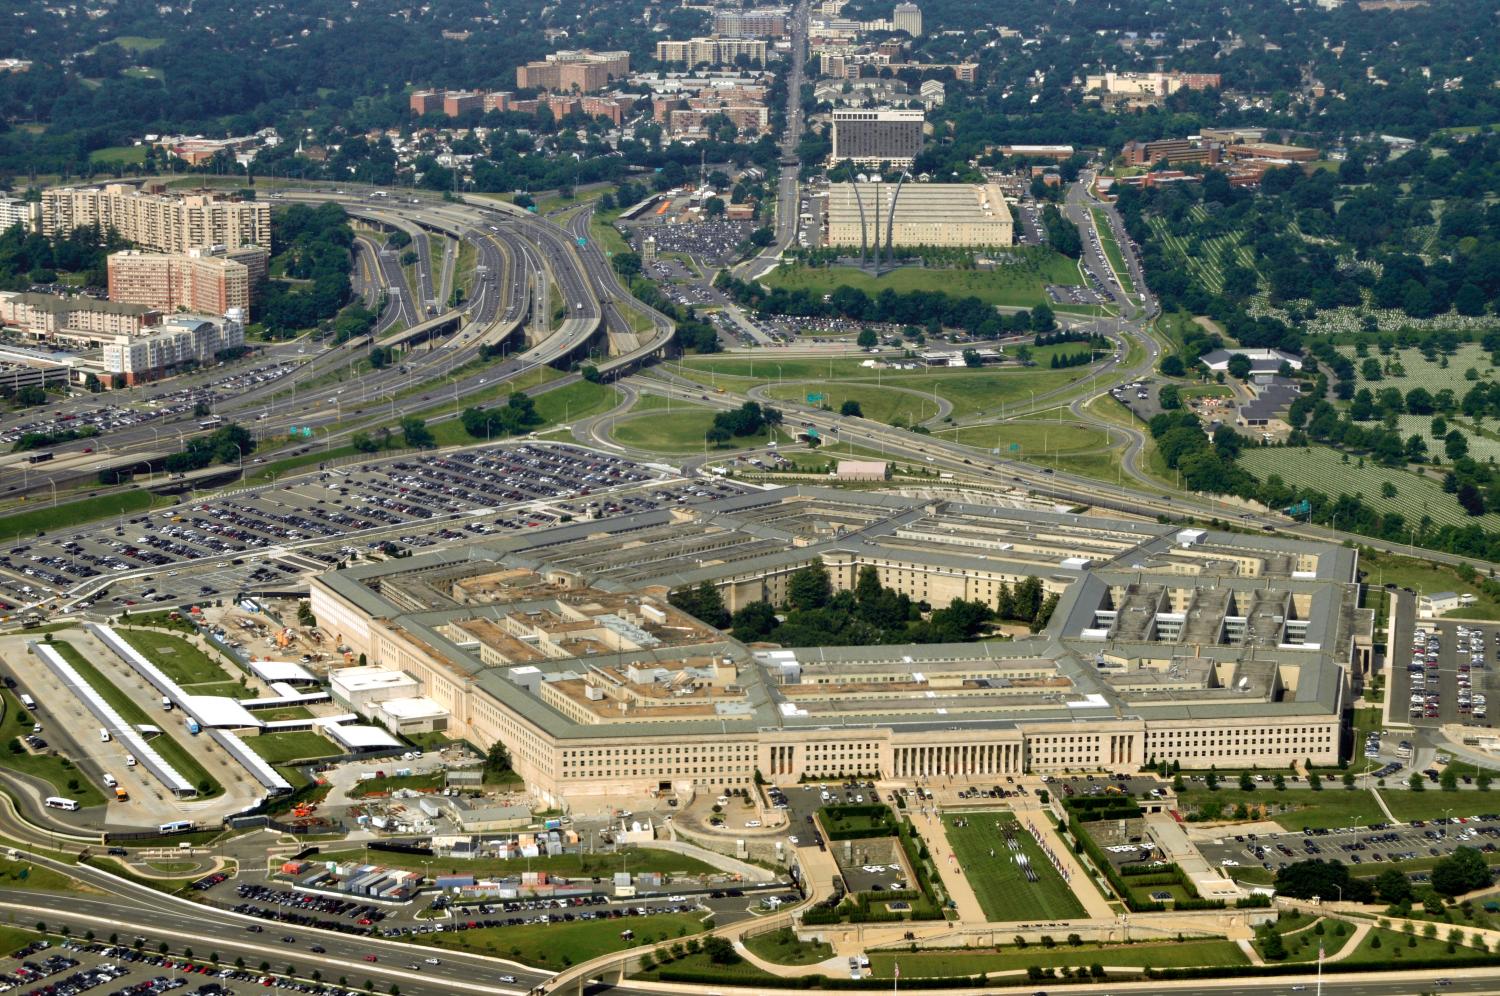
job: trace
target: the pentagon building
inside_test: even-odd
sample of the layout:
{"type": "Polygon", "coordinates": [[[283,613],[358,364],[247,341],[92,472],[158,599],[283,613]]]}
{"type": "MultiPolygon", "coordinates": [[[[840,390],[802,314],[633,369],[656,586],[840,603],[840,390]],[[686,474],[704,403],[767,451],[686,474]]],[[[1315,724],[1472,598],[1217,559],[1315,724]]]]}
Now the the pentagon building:
{"type": "Polygon", "coordinates": [[[887,778],[987,778],[1008,773],[1137,768],[1151,758],[1179,760],[1184,767],[1284,767],[1294,760],[1335,763],[1350,669],[1368,666],[1370,619],[1356,604],[1356,552],[1339,546],[1072,514],[1009,509],[807,487],[763,491],[708,503],[593,521],[327,573],[313,583],[312,607],[321,624],[375,666],[402,673],[448,713],[447,730],[481,747],[503,740],[528,784],[543,798],[746,785],[759,773],[771,782],[876,773],[887,778]],[[836,587],[851,587],[861,566],[874,566],[884,584],[937,607],[957,598],[994,600],[999,586],[1035,576],[1060,599],[1046,629],[1033,636],[962,644],[806,648],[745,645],[669,606],[668,592],[707,581],[719,588],[729,609],[760,599],[781,602],[789,574],[816,560],[826,564],[836,587]]]}

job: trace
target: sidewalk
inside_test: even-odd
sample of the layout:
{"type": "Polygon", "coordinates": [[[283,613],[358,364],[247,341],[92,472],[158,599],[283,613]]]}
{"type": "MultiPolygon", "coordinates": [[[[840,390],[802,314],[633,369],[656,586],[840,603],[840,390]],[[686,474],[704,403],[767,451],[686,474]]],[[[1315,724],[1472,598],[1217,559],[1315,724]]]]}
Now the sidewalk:
{"type": "Polygon", "coordinates": [[[953,848],[946,835],[946,828],[940,817],[930,810],[913,815],[913,824],[926,840],[934,864],[938,869],[949,897],[955,904],[959,923],[967,925],[979,925],[987,922],[987,917],[967,877],[958,870],[953,848]]]}

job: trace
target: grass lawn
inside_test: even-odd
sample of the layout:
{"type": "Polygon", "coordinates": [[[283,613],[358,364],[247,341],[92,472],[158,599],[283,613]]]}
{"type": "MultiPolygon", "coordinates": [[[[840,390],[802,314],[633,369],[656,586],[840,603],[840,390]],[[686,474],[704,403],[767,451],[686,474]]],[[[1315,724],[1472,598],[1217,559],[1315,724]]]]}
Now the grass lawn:
{"type": "Polygon", "coordinates": [[[1430,819],[1443,817],[1445,810],[1452,810],[1453,816],[1467,816],[1496,812],[1500,802],[1500,789],[1481,791],[1466,788],[1461,791],[1446,792],[1432,785],[1420,792],[1414,792],[1405,787],[1403,778],[1403,788],[1382,790],[1381,795],[1394,816],[1406,823],[1413,819],[1430,819]]]}
{"type": "Polygon", "coordinates": [[[607,411],[619,403],[619,391],[612,386],[581,380],[535,396],[535,410],[544,420],[543,426],[566,423],[607,411]]]}
{"type": "MultiPolygon", "coordinates": [[[[89,157],[91,163],[105,164],[138,165],[145,162],[145,146],[115,146],[93,150],[89,157]]],[[[154,71],[138,71],[126,70],[126,75],[149,78],[154,71]]]]}
{"type": "Polygon", "coordinates": [[[517,961],[529,965],[555,969],[587,961],[600,955],[643,944],[701,933],[707,927],[697,914],[660,914],[651,916],[565,923],[546,923],[420,935],[417,943],[517,961]],[[620,937],[624,930],[633,930],[635,937],[629,941],[620,937]]]}
{"type": "Polygon", "coordinates": [[[1048,301],[1045,290],[1047,284],[1078,285],[1081,280],[1076,264],[1061,254],[1042,248],[1020,248],[1007,251],[1019,262],[989,270],[974,270],[904,267],[877,277],[849,267],[817,268],[781,265],[765,277],[764,282],[773,288],[805,289],[824,295],[841,286],[854,286],[873,297],[888,288],[899,293],[918,290],[943,292],[956,297],[974,296],[988,304],[1029,308],[1048,301]]]}
{"type": "Polygon", "coordinates": [[[1179,388],[1179,396],[1184,402],[1195,399],[1204,398],[1227,399],[1234,395],[1230,387],[1214,384],[1209,385],[1201,385],[1183,386],[1179,388]]]}
{"type": "Polygon", "coordinates": [[[1477,602],[1451,614],[1453,618],[1481,619],[1490,620],[1500,619],[1500,602],[1478,585],[1464,581],[1453,568],[1428,561],[1360,548],[1360,568],[1366,575],[1366,581],[1377,586],[1393,583],[1420,593],[1448,590],[1475,594],[1477,602]]]}
{"type": "Polygon", "coordinates": [[[62,757],[33,754],[26,752],[12,753],[8,746],[16,739],[29,733],[34,724],[28,721],[31,716],[9,690],[0,690],[0,704],[3,708],[3,714],[0,718],[0,744],[6,745],[0,751],[0,764],[12,770],[44,780],[55,788],[58,795],[75,799],[83,806],[103,805],[106,800],[102,792],[84,773],[62,757]],[[79,788],[72,788],[69,783],[76,780],[79,788]]]}
{"type": "Polygon", "coordinates": [[[1225,939],[1164,944],[1071,945],[1059,944],[1049,949],[1039,944],[1024,947],[1006,946],[987,950],[963,949],[871,954],[871,971],[878,978],[893,978],[893,964],[899,961],[903,977],[923,978],[970,977],[993,972],[1022,971],[1033,965],[1044,967],[1086,967],[1096,963],[1106,966],[1159,968],[1238,965],[1248,964],[1248,959],[1236,944],[1225,939]]]}
{"type": "Polygon", "coordinates": [[[148,741],[167,764],[173,767],[189,782],[198,787],[200,797],[206,798],[221,794],[223,789],[180,741],[170,729],[176,725],[174,716],[164,724],[160,716],[152,717],[121,689],[108,679],[72,645],[62,641],[55,641],[51,644],[107,702],[114,707],[122,719],[134,725],[147,724],[162,726],[164,732],[148,741]]]}
{"type": "Polygon", "coordinates": [[[341,749],[320,734],[312,731],[293,731],[267,734],[245,738],[245,743],[256,753],[268,762],[279,764],[297,760],[323,757],[341,753],[341,749]]]}
{"type": "Polygon", "coordinates": [[[1474,948],[1457,946],[1452,954],[1448,954],[1448,944],[1445,938],[1449,929],[1440,925],[1437,940],[1390,930],[1378,929],[1372,930],[1355,950],[1342,960],[1345,964],[1380,966],[1386,969],[1399,969],[1402,959],[1451,959],[1456,962],[1482,959],[1492,962],[1496,959],[1474,948]]]}
{"type": "Polygon", "coordinates": [[[870,806],[864,805],[850,806],[822,806],[818,818],[823,827],[830,832],[857,832],[862,836],[890,836],[896,825],[894,815],[888,806],[878,805],[873,812],[870,806]]]}
{"type": "MultiPolygon", "coordinates": [[[[431,870],[434,874],[467,873],[478,875],[518,876],[525,871],[546,871],[555,875],[571,877],[607,877],[619,871],[676,873],[686,875],[713,874],[717,869],[695,858],[654,847],[630,847],[614,854],[568,854],[528,859],[524,858],[509,860],[496,858],[454,859],[435,858],[425,862],[421,857],[389,852],[371,852],[371,859],[388,866],[417,871],[431,870]]],[[[326,851],[318,860],[363,861],[365,853],[361,848],[344,851],[326,851]]]]}
{"type": "Polygon", "coordinates": [[[1083,917],[1084,908],[1024,827],[1008,813],[987,813],[945,814],[943,818],[949,841],[989,921],[995,922],[1083,917]],[[1014,823],[1013,836],[1038,877],[1037,883],[1028,882],[996,822],[1014,823]]]}
{"type": "Polygon", "coordinates": [[[857,392],[857,400],[882,396],[885,385],[906,388],[931,398],[933,391],[953,404],[955,419],[999,411],[1087,377],[1091,368],[1084,366],[1060,370],[1014,367],[1002,369],[875,370],[861,366],[858,358],[802,359],[771,362],[763,357],[708,357],[691,357],[680,366],[680,375],[712,386],[722,379],[725,385],[741,391],[757,384],[773,385],[780,396],[804,399],[808,391],[827,393],[832,404],[835,390],[857,392]]]}
{"type": "Polygon", "coordinates": [[[37,935],[21,929],[3,925],[0,929],[0,951],[7,955],[17,951],[36,939],[37,935]]]}
{"type": "Polygon", "coordinates": [[[1108,433],[1094,428],[1066,422],[1045,422],[1038,420],[1012,420],[1002,423],[964,427],[953,429],[935,428],[932,434],[940,438],[987,449],[999,449],[1004,456],[1048,465],[1063,466],[1068,460],[1088,454],[1097,454],[1108,447],[1110,439],[1108,433]]]}
{"type": "MultiPolygon", "coordinates": [[[[659,412],[612,422],[611,437],[622,446],[663,453],[682,453],[705,452],[705,435],[712,425],[716,413],[708,408],[696,407],[687,411],[659,412]]],[[[790,437],[784,432],[776,432],[774,437],[768,429],[754,435],[734,438],[727,446],[711,448],[724,450],[763,446],[773,438],[785,443],[790,437]]]]}
{"type": "Polygon", "coordinates": [[[114,44],[132,53],[151,51],[160,47],[165,43],[165,39],[160,37],[153,37],[122,35],[109,40],[106,44],[114,44]]]}
{"type": "Polygon", "coordinates": [[[768,392],[773,399],[806,403],[807,394],[822,394],[821,400],[812,403],[824,405],[835,412],[839,412],[846,401],[854,401],[860,405],[862,417],[891,425],[899,418],[904,424],[914,425],[935,417],[939,414],[939,406],[930,395],[900,388],[893,383],[878,388],[874,383],[855,382],[833,383],[806,383],[773,387],[768,392]]]}
{"type": "Polygon", "coordinates": [[[224,681],[229,677],[224,668],[201,650],[181,637],[147,630],[121,629],[120,633],[130,645],[163,671],[171,679],[182,685],[194,685],[224,681]]]}
{"type": "Polygon", "coordinates": [[[114,515],[133,515],[140,511],[171,503],[171,499],[158,496],[143,490],[127,490],[52,506],[37,507],[0,518],[0,537],[29,536],[48,531],[67,528],[114,515]]]}
{"type": "Polygon", "coordinates": [[[1385,817],[1371,794],[1364,790],[1349,790],[1339,786],[1330,786],[1318,791],[1307,789],[1290,789],[1278,791],[1268,784],[1247,792],[1240,791],[1232,778],[1216,792],[1194,787],[1179,796],[1179,809],[1184,813],[1210,815],[1214,805],[1219,805],[1222,818],[1232,818],[1241,802],[1249,809],[1252,817],[1264,816],[1289,830],[1332,828],[1385,822],[1385,817]]]}
{"type": "MultiPolygon", "coordinates": [[[[398,789],[433,790],[442,788],[445,780],[444,773],[440,770],[423,774],[398,776],[390,775],[365,779],[357,782],[347,790],[347,795],[352,798],[387,793],[398,789]]],[[[371,762],[371,769],[376,771],[391,770],[400,762],[399,758],[378,759],[371,762]]]]}
{"type": "MultiPolygon", "coordinates": [[[[29,862],[0,858],[0,884],[10,888],[61,892],[84,891],[78,881],[60,872],[44,866],[33,865],[29,862]]],[[[0,945],[10,944],[10,927],[0,927],[0,945]]],[[[3,948],[7,953],[32,939],[28,937],[19,944],[3,948]]],[[[39,910],[41,914],[47,911],[39,910]]]]}
{"type": "MultiPolygon", "coordinates": [[[[1270,929],[1281,936],[1287,956],[1282,963],[1317,962],[1320,942],[1326,958],[1341,952],[1353,935],[1355,927],[1335,919],[1315,917],[1310,914],[1284,911],[1270,929]],[[1320,923],[1323,930],[1317,930],[1320,923]]],[[[1257,949],[1264,953],[1264,941],[1257,938],[1257,949]]]]}
{"type": "MultiPolygon", "coordinates": [[[[728,985],[752,987],[773,976],[744,959],[732,965],[725,965],[713,962],[709,956],[700,952],[674,960],[664,965],[658,964],[640,974],[638,978],[670,981],[674,972],[694,974],[700,977],[706,973],[711,973],[728,985]]],[[[750,946],[755,949],[753,941],[750,946]]]]}
{"type": "Polygon", "coordinates": [[[828,943],[819,941],[805,943],[797,939],[795,932],[788,928],[759,934],[745,940],[746,948],[764,960],[785,965],[805,965],[818,963],[834,956],[833,948],[828,943]]]}
{"type": "Polygon", "coordinates": [[[313,714],[309,709],[301,706],[293,706],[267,710],[258,710],[254,715],[265,721],[280,721],[298,719],[307,719],[312,718],[313,714]]]}

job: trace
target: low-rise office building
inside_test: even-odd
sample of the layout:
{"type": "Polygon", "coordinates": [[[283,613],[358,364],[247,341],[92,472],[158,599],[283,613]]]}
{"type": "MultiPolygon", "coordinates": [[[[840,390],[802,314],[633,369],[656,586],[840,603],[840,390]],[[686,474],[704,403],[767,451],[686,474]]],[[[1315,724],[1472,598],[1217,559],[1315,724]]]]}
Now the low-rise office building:
{"type": "Polygon", "coordinates": [[[403,673],[449,714],[448,733],[484,748],[503,741],[530,790],[544,803],[598,795],[709,791],[756,782],[873,775],[901,779],[971,779],[1031,772],[1138,769],[1153,757],[1193,768],[1336,764],[1349,675],[1369,668],[1371,619],[1357,604],[1357,552],[1339,546],[1094,517],[814,488],[789,488],[583,523],[326,573],[312,581],[312,607],[324,629],[378,666],[403,673]],[[823,566],[835,591],[852,590],[862,571],[872,571],[884,586],[932,606],[963,597],[996,605],[1008,589],[1032,578],[1057,602],[1042,632],[1028,638],[943,645],[796,648],[744,644],[673,609],[668,593],[711,585],[731,612],[753,601],[784,602],[790,577],[814,563],[823,566]]]}
{"type": "Polygon", "coordinates": [[[117,337],[137,336],[161,322],[162,310],[145,305],[104,301],[84,296],[63,296],[25,292],[0,292],[0,323],[26,339],[84,349],[96,348],[117,337]]]}
{"type": "Polygon", "coordinates": [[[159,378],[189,362],[201,364],[212,362],[220,353],[245,345],[243,316],[234,310],[222,317],[175,315],[143,334],[119,335],[103,343],[103,367],[106,373],[121,376],[127,384],[135,384],[159,378]]]}

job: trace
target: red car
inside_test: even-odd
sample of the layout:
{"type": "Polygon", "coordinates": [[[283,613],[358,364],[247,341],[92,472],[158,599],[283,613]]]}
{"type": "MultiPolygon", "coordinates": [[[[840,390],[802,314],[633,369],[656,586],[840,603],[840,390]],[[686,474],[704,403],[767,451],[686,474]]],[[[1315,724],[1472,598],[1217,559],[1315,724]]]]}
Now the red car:
{"type": "Polygon", "coordinates": [[[368,962],[377,962],[378,960],[377,956],[373,954],[366,954],[363,959],[368,962]]]}

